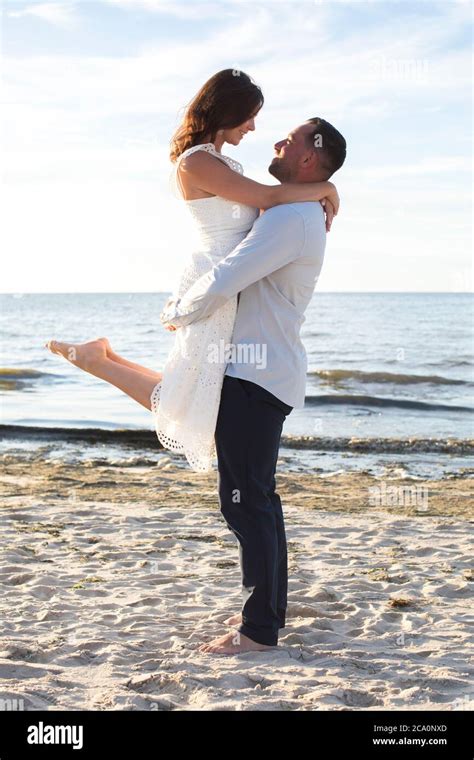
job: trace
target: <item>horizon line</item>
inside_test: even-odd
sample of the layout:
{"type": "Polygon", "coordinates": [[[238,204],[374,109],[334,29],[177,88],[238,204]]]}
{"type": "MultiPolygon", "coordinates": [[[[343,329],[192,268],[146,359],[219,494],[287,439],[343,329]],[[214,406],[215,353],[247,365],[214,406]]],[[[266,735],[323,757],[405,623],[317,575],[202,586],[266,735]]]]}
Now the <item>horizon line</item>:
{"type": "MultiPolygon", "coordinates": [[[[126,290],[108,291],[28,291],[13,290],[0,292],[0,296],[15,295],[13,296],[36,295],[107,295],[117,294],[140,295],[144,294],[151,295],[171,294],[172,290],[154,291],[130,291],[126,290]]],[[[445,291],[439,290],[426,290],[422,291],[412,290],[359,290],[355,291],[351,290],[321,290],[315,291],[313,295],[320,293],[337,295],[342,294],[441,294],[445,295],[466,294],[474,295],[474,290],[445,291]]]]}

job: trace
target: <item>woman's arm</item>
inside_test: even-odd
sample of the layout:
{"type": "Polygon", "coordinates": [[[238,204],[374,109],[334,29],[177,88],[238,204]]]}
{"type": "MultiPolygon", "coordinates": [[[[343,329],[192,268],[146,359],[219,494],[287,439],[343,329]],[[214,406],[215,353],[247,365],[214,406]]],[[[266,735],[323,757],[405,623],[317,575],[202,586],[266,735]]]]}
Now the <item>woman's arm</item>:
{"type": "MultiPolygon", "coordinates": [[[[329,232],[335,215],[335,210],[329,198],[325,198],[320,202],[323,208],[325,216],[325,223],[326,231],[329,232]]],[[[265,212],[265,209],[261,208],[259,210],[259,217],[265,212]]]]}
{"type": "Polygon", "coordinates": [[[234,171],[219,159],[212,156],[204,151],[197,151],[182,160],[179,169],[194,187],[209,193],[229,200],[263,209],[267,209],[277,205],[305,201],[319,201],[325,198],[329,199],[337,213],[339,206],[339,197],[334,184],[328,181],[309,183],[285,183],[277,185],[266,185],[250,179],[234,171]]]}

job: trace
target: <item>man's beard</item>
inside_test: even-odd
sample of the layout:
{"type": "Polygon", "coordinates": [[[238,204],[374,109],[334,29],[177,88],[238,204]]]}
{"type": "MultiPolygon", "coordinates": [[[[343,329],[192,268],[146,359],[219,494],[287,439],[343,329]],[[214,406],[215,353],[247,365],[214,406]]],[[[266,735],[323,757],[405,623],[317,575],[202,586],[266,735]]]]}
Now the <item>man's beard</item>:
{"type": "Polygon", "coordinates": [[[282,164],[282,160],[277,159],[272,161],[272,162],[268,168],[269,173],[273,176],[279,181],[282,182],[289,181],[288,172],[282,164]]]}

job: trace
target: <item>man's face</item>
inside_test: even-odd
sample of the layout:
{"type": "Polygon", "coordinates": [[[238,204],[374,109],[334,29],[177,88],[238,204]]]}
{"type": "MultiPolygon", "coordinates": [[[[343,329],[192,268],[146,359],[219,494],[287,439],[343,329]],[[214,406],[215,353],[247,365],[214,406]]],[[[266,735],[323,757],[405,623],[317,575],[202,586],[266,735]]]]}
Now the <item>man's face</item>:
{"type": "Polygon", "coordinates": [[[281,182],[297,181],[299,173],[304,169],[304,158],[311,154],[310,135],[314,129],[314,124],[304,124],[296,128],[284,139],[274,144],[275,155],[268,169],[270,173],[281,182]]]}

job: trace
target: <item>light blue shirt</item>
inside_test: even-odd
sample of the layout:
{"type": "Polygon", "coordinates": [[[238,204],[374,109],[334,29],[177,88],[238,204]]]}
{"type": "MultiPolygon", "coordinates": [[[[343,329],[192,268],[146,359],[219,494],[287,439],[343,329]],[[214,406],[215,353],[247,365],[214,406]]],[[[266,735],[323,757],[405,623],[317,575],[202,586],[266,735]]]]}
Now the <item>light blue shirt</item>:
{"type": "Polygon", "coordinates": [[[257,219],[248,235],[235,249],[195,282],[183,297],[168,303],[161,317],[161,322],[179,327],[208,317],[235,295],[240,294],[226,374],[256,383],[290,406],[300,408],[304,407],[307,365],[306,352],[300,337],[300,330],[305,318],[304,313],[313,294],[323,263],[326,241],[325,219],[322,205],[317,202],[301,202],[276,206],[267,210],[257,219]]]}

